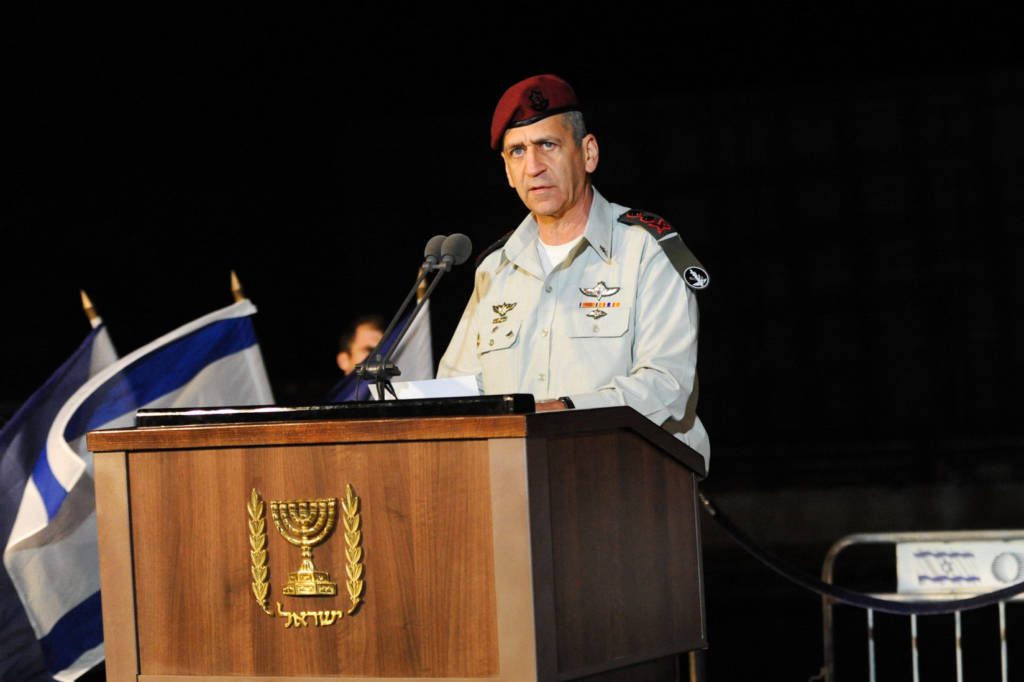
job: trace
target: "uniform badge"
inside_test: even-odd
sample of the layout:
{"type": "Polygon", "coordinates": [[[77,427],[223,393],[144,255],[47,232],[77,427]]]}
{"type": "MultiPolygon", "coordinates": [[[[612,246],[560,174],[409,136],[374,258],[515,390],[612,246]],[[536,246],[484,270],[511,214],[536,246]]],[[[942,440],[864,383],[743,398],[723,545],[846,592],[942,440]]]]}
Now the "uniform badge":
{"type": "Polygon", "coordinates": [[[616,308],[620,307],[620,302],[616,301],[602,301],[601,298],[615,296],[621,289],[621,287],[610,287],[603,281],[599,281],[594,287],[579,288],[580,292],[586,296],[598,299],[595,301],[581,301],[578,305],[579,308],[589,309],[586,315],[594,319],[599,319],[608,313],[601,308],[616,308]]]}
{"type": "Polygon", "coordinates": [[[599,281],[594,287],[584,288],[580,288],[581,293],[589,297],[596,297],[599,301],[603,298],[612,296],[616,294],[620,291],[620,287],[608,287],[604,281],[599,281]]]}
{"type": "Polygon", "coordinates": [[[708,274],[703,268],[696,266],[691,266],[686,268],[683,274],[684,281],[691,288],[697,290],[705,289],[709,284],[710,279],[708,274]]]}
{"type": "Polygon", "coordinates": [[[506,302],[492,306],[493,312],[498,316],[491,322],[494,324],[502,323],[507,321],[507,314],[516,307],[517,303],[515,302],[506,302]]]}
{"type": "Polygon", "coordinates": [[[618,221],[623,224],[643,227],[653,237],[658,241],[673,267],[680,275],[688,287],[693,290],[702,290],[708,287],[710,280],[707,271],[703,268],[675,230],[673,226],[656,214],[644,211],[628,210],[619,216],[618,221]]]}

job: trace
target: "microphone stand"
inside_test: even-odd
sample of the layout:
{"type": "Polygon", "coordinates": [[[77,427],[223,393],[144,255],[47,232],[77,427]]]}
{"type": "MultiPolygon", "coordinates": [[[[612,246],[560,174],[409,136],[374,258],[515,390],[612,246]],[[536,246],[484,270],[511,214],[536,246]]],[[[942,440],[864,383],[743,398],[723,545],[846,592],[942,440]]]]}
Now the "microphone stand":
{"type": "Polygon", "coordinates": [[[393,397],[397,398],[389,377],[402,374],[399,369],[391,360],[404,337],[432,292],[448,269],[442,264],[436,267],[440,271],[432,280],[423,296],[417,303],[413,311],[409,316],[395,341],[381,361],[381,370],[376,379],[379,400],[384,400],[384,390],[386,389],[393,397]]]}
{"type": "MultiPolygon", "coordinates": [[[[440,278],[440,273],[430,284],[423,298],[417,305],[414,311],[387,353],[386,357],[382,356],[379,350],[375,348],[368,358],[355,367],[355,371],[361,380],[376,384],[378,400],[385,400],[385,390],[397,399],[390,377],[400,375],[400,370],[390,360],[413,320],[437,282],[440,278]]],[[[387,339],[400,320],[402,312],[407,306],[430,271],[435,268],[440,269],[438,265],[430,263],[428,259],[423,265],[420,274],[412,288],[404,299],[397,312],[382,335],[381,339],[387,339]]]]}
{"type": "Polygon", "coordinates": [[[361,379],[376,383],[378,400],[385,400],[385,392],[389,393],[397,400],[390,378],[401,374],[400,370],[391,360],[412,323],[445,273],[449,271],[456,265],[463,263],[471,254],[472,246],[468,237],[457,233],[447,237],[437,236],[431,239],[425,253],[426,258],[420,275],[382,337],[386,339],[398,322],[402,311],[407,305],[430,270],[439,270],[385,355],[382,356],[379,350],[375,348],[369,360],[356,366],[356,371],[361,379]],[[440,253],[440,263],[436,255],[440,253]]]}

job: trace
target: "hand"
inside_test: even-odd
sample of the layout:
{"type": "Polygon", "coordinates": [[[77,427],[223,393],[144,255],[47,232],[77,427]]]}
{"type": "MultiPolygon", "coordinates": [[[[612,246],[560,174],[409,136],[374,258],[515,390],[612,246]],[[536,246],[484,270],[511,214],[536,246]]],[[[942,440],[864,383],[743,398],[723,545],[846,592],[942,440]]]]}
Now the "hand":
{"type": "Polygon", "coordinates": [[[543,400],[535,403],[535,411],[539,412],[561,410],[567,409],[563,402],[559,399],[554,399],[552,400],[543,400]]]}

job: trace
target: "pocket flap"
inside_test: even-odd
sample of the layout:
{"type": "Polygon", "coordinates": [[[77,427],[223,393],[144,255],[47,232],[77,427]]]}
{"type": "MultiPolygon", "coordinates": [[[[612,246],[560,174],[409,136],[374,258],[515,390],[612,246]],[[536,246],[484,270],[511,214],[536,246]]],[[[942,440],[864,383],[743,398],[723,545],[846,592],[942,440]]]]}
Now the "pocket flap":
{"type": "Polygon", "coordinates": [[[521,321],[492,325],[486,329],[490,330],[480,334],[477,351],[480,356],[494,351],[508,348],[514,345],[518,339],[521,321]]]}

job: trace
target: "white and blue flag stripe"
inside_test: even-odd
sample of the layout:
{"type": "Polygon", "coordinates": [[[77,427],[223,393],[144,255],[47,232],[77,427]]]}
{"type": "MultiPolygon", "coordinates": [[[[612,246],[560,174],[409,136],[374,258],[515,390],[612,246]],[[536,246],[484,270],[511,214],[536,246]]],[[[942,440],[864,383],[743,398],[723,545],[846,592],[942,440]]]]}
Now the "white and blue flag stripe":
{"type": "Polygon", "coordinates": [[[92,458],[85,446],[85,436],[90,430],[131,426],[137,409],[156,407],[206,407],[273,403],[273,398],[250,317],[256,308],[245,300],[189,323],[129,355],[99,373],[72,396],[57,415],[25,491],[3,560],[21,597],[56,680],[73,680],[103,658],[96,526],[92,476],[92,458]]]}
{"type": "MultiPolygon", "coordinates": [[[[72,355],[24,404],[0,432],[0,536],[6,545],[34,466],[44,448],[49,429],[61,408],[79,387],[103,368],[116,361],[117,356],[105,326],[97,320],[97,325],[72,355]]],[[[21,601],[6,570],[0,570],[0,680],[50,679],[41,648],[21,601]]]]}

